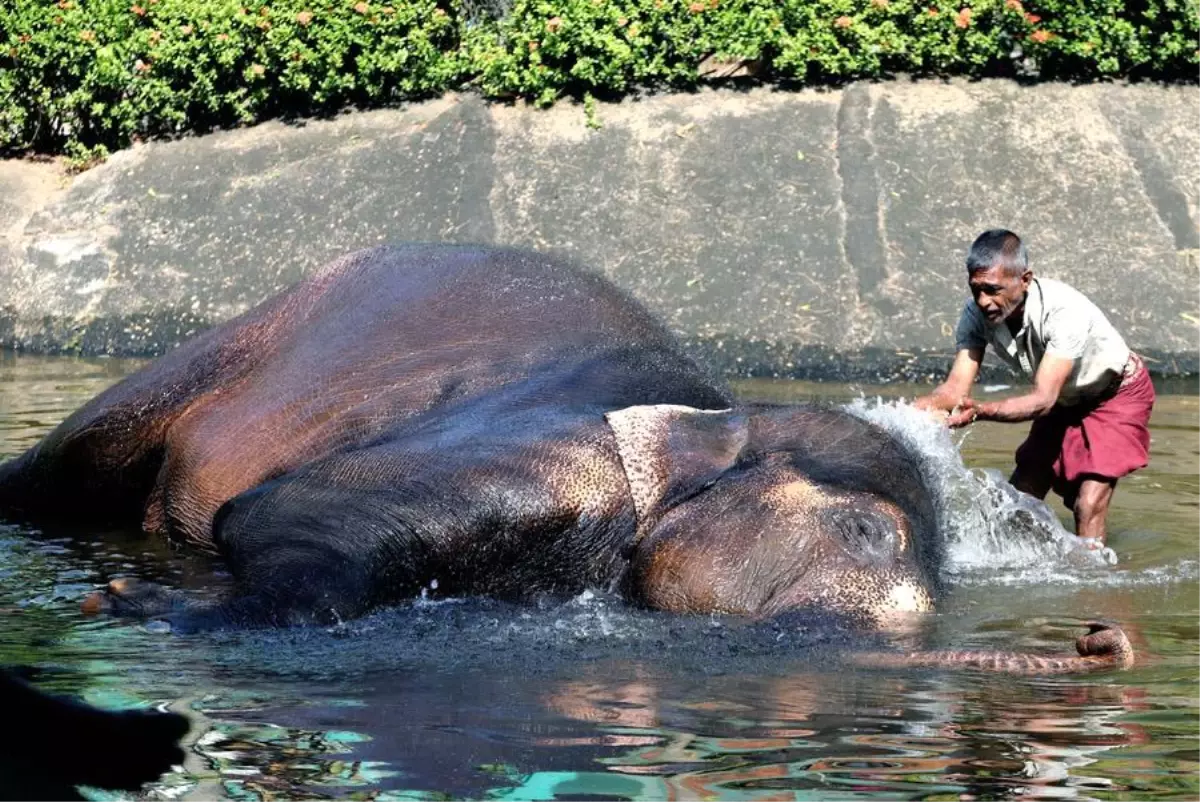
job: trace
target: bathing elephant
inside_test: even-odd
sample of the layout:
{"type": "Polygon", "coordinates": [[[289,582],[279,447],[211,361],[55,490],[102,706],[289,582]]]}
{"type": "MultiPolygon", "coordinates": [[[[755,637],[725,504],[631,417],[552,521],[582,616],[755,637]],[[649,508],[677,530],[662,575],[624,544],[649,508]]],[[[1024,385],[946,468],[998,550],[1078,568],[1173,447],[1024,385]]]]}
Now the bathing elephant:
{"type": "MultiPolygon", "coordinates": [[[[222,603],[196,606],[157,586],[117,579],[90,606],[169,620],[177,629],[334,622],[423,593],[439,596],[483,594],[512,598],[602,586],[661,610],[765,616],[810,607],[879,627],[899,613],[931,610],[938,593],[942,555],[934,507],[917,458],[885,431],[843,411],[815,406],[744,406],[686,355],[666,329],[635,301],[600,277],[546,255],[509,248],[401,244],[354,253],[246,313],[182,345],[90,401],[28,452],[0,467],[0,515],[30,519],[69,514],[126,525],[222,556],[235,576],[236,592],[222,603]]],[[[1059,670],[1081,670],[1122,661],[1107,645],[1102,656],[1066,657],[1059,670]]]]}

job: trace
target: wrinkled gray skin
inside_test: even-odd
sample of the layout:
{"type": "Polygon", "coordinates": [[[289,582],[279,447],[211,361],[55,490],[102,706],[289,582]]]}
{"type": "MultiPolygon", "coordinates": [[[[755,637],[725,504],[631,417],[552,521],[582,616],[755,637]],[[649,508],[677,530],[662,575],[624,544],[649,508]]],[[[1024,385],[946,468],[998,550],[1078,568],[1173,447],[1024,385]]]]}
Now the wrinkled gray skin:
{"type": "Polygon", "coordinates": [[[23,456],[0,467],[0,517],[36,520],[75,511],[94,523],[104,518],[221,555],[236,576],[236,593],[218,606],[195,607],[157,586],[118,580],[90,606],[128,614],[164,617],[179,629],[325,622],[348,618],[436,587],[436,595],[490,594],[510,598],[604,586],[662,610],[764,615],[812,607],[879,627],[898,613],[930,610],[937,595],[941,555],[930,496],[914,456],[884,430],[836,409],[737,405],[638,304],[602,279],[542,254],[486,247],[404,245],[357,252],[258,307],[180,347],[95,398],[23,456]]]}

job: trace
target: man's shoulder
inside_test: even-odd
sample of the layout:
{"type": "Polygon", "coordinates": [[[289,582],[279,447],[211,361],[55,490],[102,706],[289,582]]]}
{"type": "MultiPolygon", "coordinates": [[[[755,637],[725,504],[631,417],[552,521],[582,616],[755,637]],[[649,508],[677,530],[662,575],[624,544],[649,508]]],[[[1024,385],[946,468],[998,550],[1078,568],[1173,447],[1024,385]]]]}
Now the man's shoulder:
{"type": "Polygon", "coordinates": [[[1036,280],[1047,297],[1074,299],[1080,298],[1087,300],[1086,295],[1078,289],[1064,281],[1058,279],[1046,277],[1038,277],[1036,280]]]}
{"type": "Polygon", "coordinates": [[[1043,304],[1046,312],[1051,314],[1059,312],[1087,312],[1095,308],[1095,304],[1081,291],[1063,281],[1052,278],[1037,278],[1043,297],[1043,304]]]}

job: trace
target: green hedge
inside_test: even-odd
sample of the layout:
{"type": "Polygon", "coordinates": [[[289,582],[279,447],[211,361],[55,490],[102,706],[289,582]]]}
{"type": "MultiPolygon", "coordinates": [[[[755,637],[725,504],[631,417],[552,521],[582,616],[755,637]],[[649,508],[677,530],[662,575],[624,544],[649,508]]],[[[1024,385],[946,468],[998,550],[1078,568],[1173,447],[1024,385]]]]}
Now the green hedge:
{"type": "Polygon", "coordinates": [[[406,0],[392,4],[322,0],[280,0],[245,3],[234,0],[7,0],[0,10],[0,145],[12,149],[72,149],[123,146],[135,137],[165,135],[248,122],[289,113],[313,114],[352,104],[382,104],[442,91],[463,73],[456,20],[432,0],[406,0]]]}
{"type": "Polygon", "coordinates": [[[0,150],[86,153],[125,145],[137,138],[206,130],[279,116],[324,114],[349,106],[380,106],[472,84],[487,97],[526,97],[544,105],[563,95],[618,94],[640,87],[695,85],[698,63],[709,56],[753,60],[759,79],[788,83],[828,83],[893,74],[1000,75],[1031,68],[1041,78],[1088,80],[1110,76],[1196,81],[1200,22],[1197,0],[781,0],[516,0],[499,20],[477,14],[475,4],[447,0],[5,0],[0,3],[0,150]]]}
{"type": "Polygon", "coordinates": [[[622,92],[649,83],[687,84],[694,81],[696,64],[708,54],[757,60],[761,76],[783,82],[828,83],[900,73],[974,76],[1001,75],[1032,68],[1040,77],[1072,80],[1119,77],[1197,80],[1200,9],[1195,0],[982,0],[688,0],[518,0],[496,35],[470,50],[470,62],[479,72],[479,83],[485,94],[517,94],[549,103],[562,92],[622,92]]]}

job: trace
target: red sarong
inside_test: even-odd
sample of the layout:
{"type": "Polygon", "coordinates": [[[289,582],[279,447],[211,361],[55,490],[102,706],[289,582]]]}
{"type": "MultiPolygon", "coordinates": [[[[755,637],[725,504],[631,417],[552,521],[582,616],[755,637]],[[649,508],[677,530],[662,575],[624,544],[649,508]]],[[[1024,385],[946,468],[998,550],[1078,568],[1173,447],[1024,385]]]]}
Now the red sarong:
{"type": "Polygon", "coordinates": [[[1051,488],[1072,508],[1082,479],[1097,478],[1115,480],[1147,465],[1150,436],[1148,424],[1156,395],[1149,374],[1139,358],[1131,356],[1135,363],[1133,370],[1125,376],[1116,390],[1100,398],[1071,406],[1056,406],[1046,415],[1035,420],[1027,438],[1015,453],[1018,471],[1028,476],[1052,476],[1051,488]]]}

